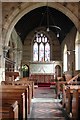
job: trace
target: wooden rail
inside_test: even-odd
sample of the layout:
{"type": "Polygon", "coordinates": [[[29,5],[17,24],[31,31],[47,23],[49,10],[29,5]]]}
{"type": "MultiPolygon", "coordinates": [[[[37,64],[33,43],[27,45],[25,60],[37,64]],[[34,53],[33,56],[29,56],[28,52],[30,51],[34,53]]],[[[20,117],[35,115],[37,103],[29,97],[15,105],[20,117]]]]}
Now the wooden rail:
{"type": "Polygon", "coordinates": [[[67,81],[66,80],[67,84],[72,83],[72,82],[77,81],[77,79],[80,75],[80,73],[78,74],[71,79],[67,81]]]}

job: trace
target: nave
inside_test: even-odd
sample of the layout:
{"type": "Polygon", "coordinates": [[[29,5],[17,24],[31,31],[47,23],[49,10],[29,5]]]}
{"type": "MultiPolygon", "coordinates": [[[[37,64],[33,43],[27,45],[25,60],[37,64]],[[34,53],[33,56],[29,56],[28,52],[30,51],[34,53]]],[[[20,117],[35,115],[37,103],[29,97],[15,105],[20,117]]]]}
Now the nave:
{"type": "Polygon", "coordinates": [[[33,119],[35,120],[39,119],[44,120],[48,119],[47,120],[51,119],[49,120],[69,120],[69,118],[66,113],[64,109],[62,107],[61,102],[60,104],[61,100],[61,99],[56,98],[55,88],[45,87],[39,87],[35,89],[34,90],[34,98],[32,99],[31,112],[30,117],[29,115],[29,120],[33,119]]]}

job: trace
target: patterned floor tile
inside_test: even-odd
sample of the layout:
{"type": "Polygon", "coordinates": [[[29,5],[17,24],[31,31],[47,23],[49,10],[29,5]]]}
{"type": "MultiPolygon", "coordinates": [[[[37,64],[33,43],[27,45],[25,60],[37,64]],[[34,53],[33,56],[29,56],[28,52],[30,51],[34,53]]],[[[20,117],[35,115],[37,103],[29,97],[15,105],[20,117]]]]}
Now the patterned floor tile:
{"type": "Polygon", "coordinates": [[[42,87],[44,88],[40,87],[42,88],[36,88],[34,92],[34,99],[32,101],[32,107],[30,117],[29,119],[32,120],[66,120],[62,111],[62,107],[60,103],[59,104],[60,100],[58,99],[56,99],[55,89],[51,89],[46,87],[47,88],[42,87]]]}

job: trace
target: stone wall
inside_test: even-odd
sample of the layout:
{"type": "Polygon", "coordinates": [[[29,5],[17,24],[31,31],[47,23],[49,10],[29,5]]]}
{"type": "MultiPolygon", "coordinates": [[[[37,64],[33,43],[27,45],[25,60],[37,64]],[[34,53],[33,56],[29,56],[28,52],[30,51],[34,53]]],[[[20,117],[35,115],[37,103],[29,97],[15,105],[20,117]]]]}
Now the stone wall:
{"type": "MultiPolygon", "coordinates": [[[[24,65],[24,63],[28,64],[30,63],[28,62],[33,60],[33,51],[32,42],[34,38],[34,31],[32,32],[28,35],[27,36],[24,42],[23,49],[23,55],[22,62],[24,65]]],[[[49,36],[48,34],[51,46],[51,61],[57,61],[55,60],[60,61],[61,61],[61,49],[59,41],[55,35],[54,33],[49,33],[49,36]]],[[[46,34],[47,36],[47,31],[46,34]]]]}
{"type": "Polygon", "coordinates": [[[68,71],[76,70],[75,69],[75,52],[72,50],[75,50],[75,44],[76,34],[77,32],[75,27],[72,28],[72,29],[68,34],[62,43],[61,48],[61,54],[62,58],[61,58],[63,61],[63,53],[65,43],[67,46],[67,50],[71,51],[69,56],[69,54],[67,54],[68,56],[68,62],[67,67],[68,65],[68,71]]]}

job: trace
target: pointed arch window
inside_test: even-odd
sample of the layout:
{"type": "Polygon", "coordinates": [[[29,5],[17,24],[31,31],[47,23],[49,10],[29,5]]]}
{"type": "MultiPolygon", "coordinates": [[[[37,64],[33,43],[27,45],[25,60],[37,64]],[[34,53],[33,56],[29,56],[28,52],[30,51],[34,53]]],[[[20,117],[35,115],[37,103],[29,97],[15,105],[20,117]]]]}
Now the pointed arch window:
{"type": "Polygon", "coordinates": [[[50,51],[50,46],[47,42],[45,45],[45,61],[50,61],[50,53],[49,55],[50,51]]]}
{"type": "Polygon", "coordinates": [[[65,44],[63,54],[63,68],[64,72],[67,71],[67,46],[65,44]]]}
{"type": "Polygon", "coordinates": [[[39,61],[44,61],[44,45],[41,41],[39,48],[39,61]]]}
{"type": "Polygon", "coordinates": [[[38,61],[38,44],[36,43],[34,43],[33,48],[33,61],[38,61]]]}
{"type": "Polygon", "coordinates": [[[80,38],[79,40],[80,36],[80,33],[78,31],[76,35],[75,46],[75,70],[80,70],[80,38]]]}
{"type": "Polygon", "coordinates": [[[50,43],[48,38],[45,34],[41,33],[39,33],[35,35],[35,39],[33,41],[33,61],[50,61],[50,43]]]}

